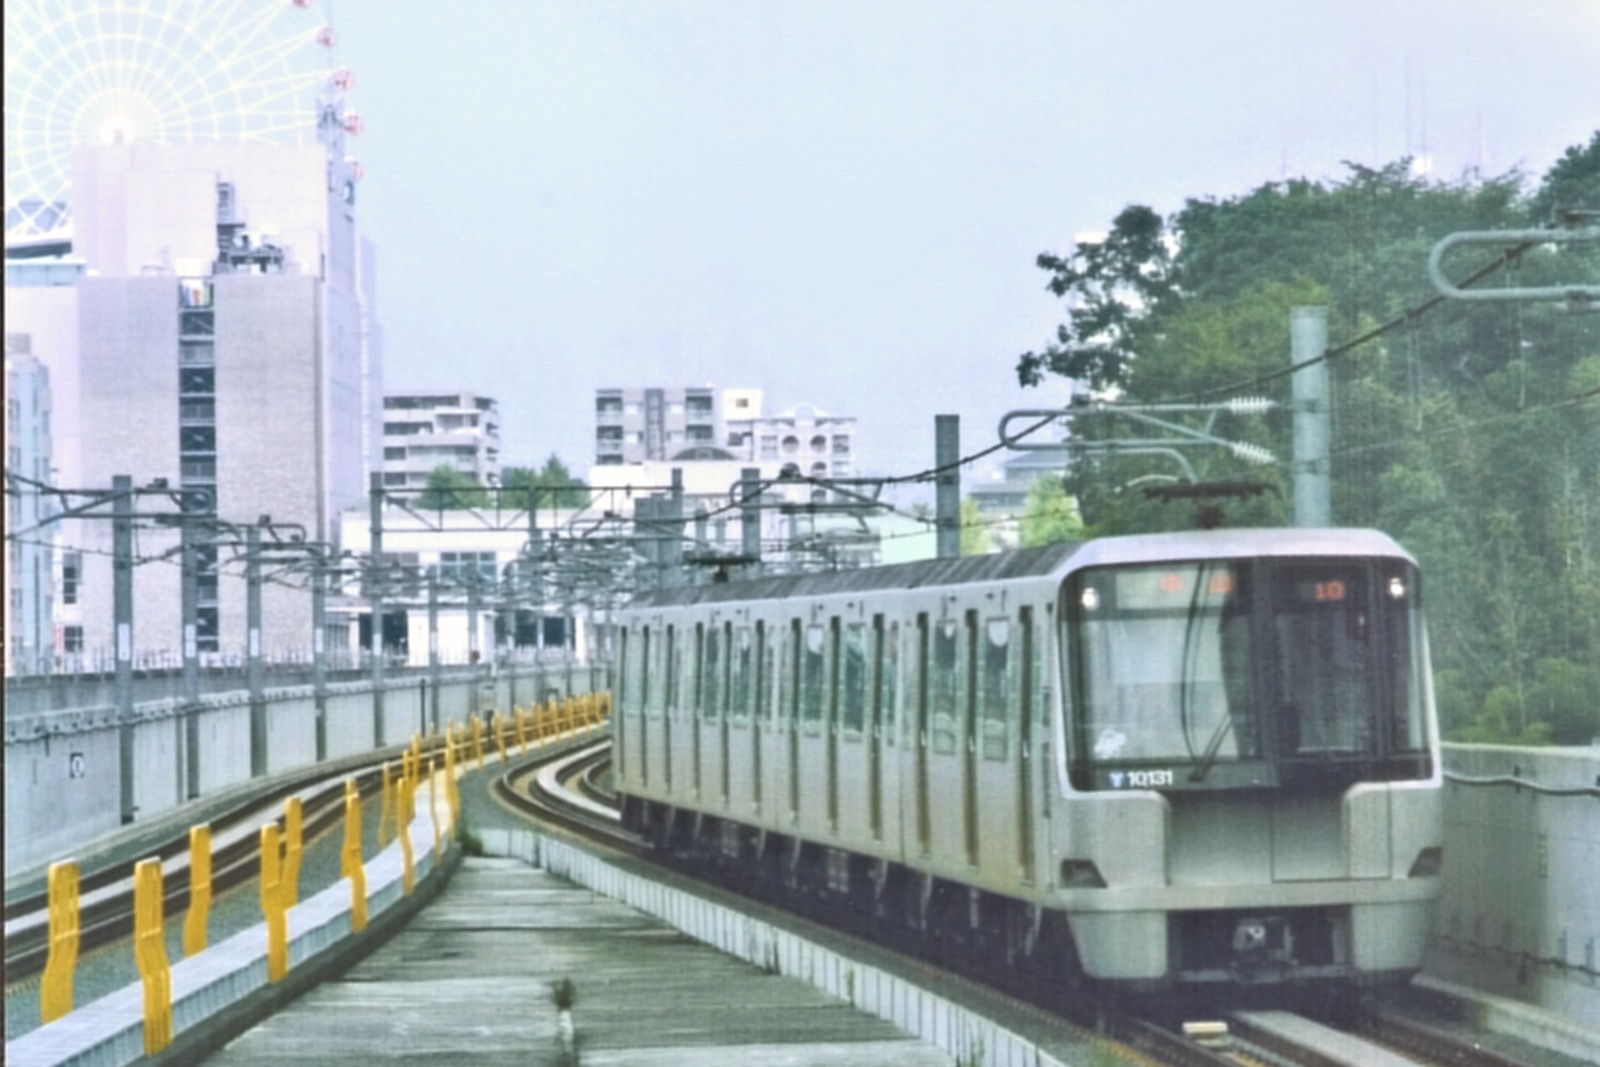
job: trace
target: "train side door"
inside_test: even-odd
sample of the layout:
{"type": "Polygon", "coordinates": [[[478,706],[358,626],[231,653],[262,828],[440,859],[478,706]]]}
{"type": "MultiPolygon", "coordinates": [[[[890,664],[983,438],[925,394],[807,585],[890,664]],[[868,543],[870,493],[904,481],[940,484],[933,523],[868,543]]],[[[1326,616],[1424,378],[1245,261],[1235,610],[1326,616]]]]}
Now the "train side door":
{"type": "Polygon", "coordinates": [[[931,819],[929,789],[929,677],[930,620],[925,612],[917,616],[914,714],[915,720],[912,741],[914,748],[913,781],[917,851],[921,857],[931,853],[931,819]]]}
{"type": "Polygon", "coordinates": [[[1019,612],[1017,683],[1018,758],[1016,783],[1018,863],[1021,879],[1030,884],[1034,878],[1034,775],[1034,737],[1036,709],[1040,704],[1037,688],[1039,680],[1037,675],[1033,609],[1024,605],[1019,612]]]}

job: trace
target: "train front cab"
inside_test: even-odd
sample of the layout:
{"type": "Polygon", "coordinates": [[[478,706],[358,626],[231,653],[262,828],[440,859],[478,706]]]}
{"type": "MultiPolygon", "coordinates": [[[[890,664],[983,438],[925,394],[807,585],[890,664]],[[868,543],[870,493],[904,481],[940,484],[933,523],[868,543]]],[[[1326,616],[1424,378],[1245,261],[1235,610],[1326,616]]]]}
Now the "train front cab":
{"type": "Polygon", "coordinates": [[[1084,971],[1092,978],[1144,988],[1212,983],[1275,984],[1332,980],[1368,985],[1403,980],[1421,966],[1441,856],[1440,767],[1417,571],[1392,543],[1383,538],[1360,555],[1228,557],[1186,564],[1098,561],[1089,551],[1062,588],[1064,696],[1055,771],[1064,801],[1052,828],[1055,863],[1051,905],[1066,910],[1084,971]]]}

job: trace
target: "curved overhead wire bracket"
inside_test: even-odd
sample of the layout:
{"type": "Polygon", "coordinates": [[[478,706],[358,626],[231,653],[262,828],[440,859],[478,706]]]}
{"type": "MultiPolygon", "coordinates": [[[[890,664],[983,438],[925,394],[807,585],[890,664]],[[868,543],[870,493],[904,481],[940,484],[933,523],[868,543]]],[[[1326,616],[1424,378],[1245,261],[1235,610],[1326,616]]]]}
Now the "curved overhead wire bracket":
{"type": "Polygon", "coordinates": [[[1600,285],[1561,285],[1555,286],[1465,290],[1453,283],[1443,274],[1442,261],[1447,252],[1459,244],[1529,244],[1574,243],[1600,240],[1600,225],[1568,230],[1463,231],[1449,235],[1435,244],[1429,255],[1428,271],[1435,288],[1447,298],[1473,302],[1524,301],[1564,301],[1579,309],[1593,307],[1600,298],[1600,285]]]}

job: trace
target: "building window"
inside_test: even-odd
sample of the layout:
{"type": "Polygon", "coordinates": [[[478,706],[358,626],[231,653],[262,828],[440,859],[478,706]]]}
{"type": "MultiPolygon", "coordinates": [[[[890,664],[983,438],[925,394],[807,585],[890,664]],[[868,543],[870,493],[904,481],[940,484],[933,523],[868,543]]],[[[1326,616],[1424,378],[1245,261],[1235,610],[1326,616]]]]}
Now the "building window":
{"type": "Polygon", "coordinates": [[[61,595],[63,605],[73,605],[78,603],[82,561],[81,553],[70,551],[63,554],[61,595]]]}
{"type": "Polygon", "coordinates": [[[179,330],[182,337],[213,337],[215,332],[214,325],[214,312],[210,310],[182,310],[180,314],[179,330]]]}
{"type": "Polygon", "coordinates": [[[823,435],[819,434],[812,437],[810,443],[811,450],[814,452],[821,452],[825,450],[827,446],[827,438],[823,435]]]}
{"type": "Polygon", "coordinates": [[[81,654],[84,650],[84,633],[82,625],[66,625],[63,629],[63,652],[70,654],[81,654]]]}
{"type": "Polygon", "coordinates": [[[394,461],[405,460],[408,450],[404,447],[385,447],[384,452],[384,459],[387,461],[394,461]]]}
{"type": "Polygon", "coordinates": [[[180,363],[186,365],[210,365],[214,363],[214,341],[182,341],[180,345],[180,363]]]}
{"type": "Polygon", "coordinates": [[[180,281],[180,306],[184,308],[211,308],[213,303],[213,290],[211,280],[204,278],[187,278],[180,281]]]}
{"type": "Polygon", "coordinates": [[[786,454],[793,454],[798,452],[800,447],[800,442],[797,436],[792,435],[788,435],[783,438],[782,445],[782,451],[786,454]]]}
{"type": "Polygon", "coordinates": [[[213,368],[182,368],[180,372],[180,394],[187,395],[215,395],[215,383],[214,372],[213,368]]]}
{"type": "Polygon", "coordinates": [[[850,438],[845,435],[834,435],[832,439],[832,450],[835,455],[850,453],[850,438]]]}
{"type": "Polygon", "coordinates": [[[436,571],[438,578],[443,581],[465,586],[473,583],[493,585],[497,579],[497,557],[493,551],[479,552],[441,552],[436,571]]]}

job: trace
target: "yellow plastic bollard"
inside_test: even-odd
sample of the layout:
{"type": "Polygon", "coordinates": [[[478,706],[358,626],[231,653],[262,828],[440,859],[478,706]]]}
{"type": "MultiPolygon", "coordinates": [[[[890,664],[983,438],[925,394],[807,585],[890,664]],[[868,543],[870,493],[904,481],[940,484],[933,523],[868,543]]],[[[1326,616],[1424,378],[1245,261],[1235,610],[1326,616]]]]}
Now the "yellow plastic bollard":
{"type": "Polygon", "coordinates": [[[159,858],[139,861],[135,870],[135,927],[134,950],[143,989],[144,1031],[144,1050],[146,1055],[152,1055],[166,1048],[172,1040],[172,1012],[170,968],[166,952],[163,924],[162,872],[159,858]]]}
{"type": "Polygon", "coordinates": [[[381,850],[390,842],[390,830],[394,806],[393,785],[390,764],[384,763],[381,769],[381,804],[378,831],[378,846],[381,850]]]}
{"type": "Polygon", "coordinates": [[[77,863],[69,860],[50,865],[48,873],[48,955],[40,986],[41,1024],[48,1023],[71,1012],[73,1005],[73,983],[81,932],[80,901],[80,875],[77,863]]]}
{"type": "Polygon", "coordinates": [[[268,982],[276,983],[286,976],[288,968],[287,935],[287,914],[283,903],[279,829],[275,823],[269,823],[260,829],[260,864],[259,885],[262,910],[267,932],[268,946],[268,982]]]}
{"type": "Polygon", "coordinates": [[[527,756],[527,737],[524,720],[525,712],[520,706],[515,709],[515,733],[521,756],[527,756]]]}
{"type": "Polygon", "coordinates": [[[213,888],[212,880],[211,830],[208,825],[191,826],[189,838],[189,904],[184,923],[183,950],[186,959],[204,951],[207,945],[208,920],[213,888]]]}
{"type": "Polygon", "coordinates": [[[439,789],[439,778],[435,771],[434,761],[430,758],[428,766],[428,790],[430,814],[433,830],[433,850],[436,864],[441,856],[441,829],[436,802],[439,789]]]}
{"type": "Polygon", "coordinates": [[[299,796],[288,797],[285,804],[284,863],[282,872],[283,902],[286,908],[298,905],[298,879],[303,853],[303,807],[299,796]]]}
{"type": "Polygon", "coordinates": [[[361,801],[356,783],[352,778],[345,781],[344,803],[345,807],[345,827],[341,858],[341,875],[351,881],[351,928],[354,933],[362,932],[367,924],[367,898],[361,836],[361,801]]]}
{"type": "Polygon", "coordinates": [[[415,809],[415,782],[407,778],[402,781],[400,796],[400,809],[403,814],[400,822],[399,835],[402,856],[403,894],[408,896],[413,893],[415,881],[413,844],[410,831],[411,817],[415,809]]]}
{"type": "Polygon", "coordinates": [[[455,823],[459,810],[456,789],[456,781],[457,765],[453,751],[447,748],[446,753],[443,784],[450,820],[450,836],[453,841],[456,836],[455,823]]]}

